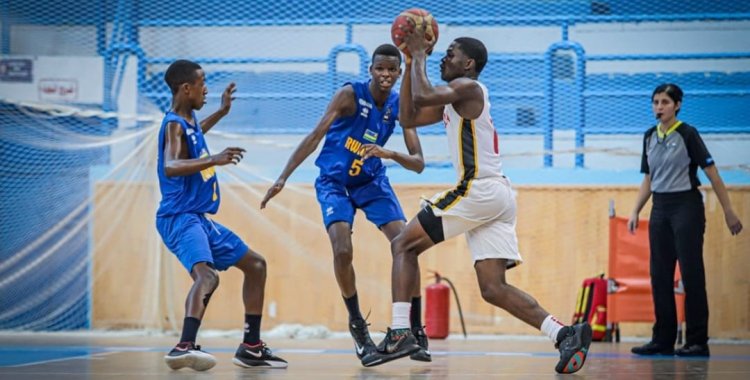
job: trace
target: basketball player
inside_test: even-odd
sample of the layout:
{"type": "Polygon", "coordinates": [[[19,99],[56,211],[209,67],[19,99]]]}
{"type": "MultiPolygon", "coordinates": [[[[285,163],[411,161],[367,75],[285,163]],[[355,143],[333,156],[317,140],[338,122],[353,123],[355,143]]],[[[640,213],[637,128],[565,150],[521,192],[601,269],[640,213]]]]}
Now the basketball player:
{"type": "Polygon", "coordinates": [[[245,309],[245,329],[243,343],[239,345],[233,360],[235,364],[244,367],[287,367],[286,361],[274,355],[259,338],[266,274],[266,263],[263,257],[253,251],[234,233],[222,225],[209,219],[205,214],[215,214],[220,204],[220,193],[214,167],[239,163],[245,150],[237,147],[230,147],[216,155],[210,155],[204,136],[230,109],[236,84],[232,83],[223,91],[220,109],[199,123],[194,111],[201,109],[206,101],[207,90],[204,71],[197,63],[179,59],[170,65],[165,74],[165,80],[172,92],[172,107],[163,120],[159,135],[158,166],[157,170],[162,198],[156,217],[156,226],[165,244],[177,257],[190,274],[194,282],[186,299],[186,313],[180,342],[163,358],[172,370],[187,367],[200,371],[208,370],[216,364],[215,358],[195,344],[198,329],[211,296],[219,284],[218,272],[234,266],[244,272],[243,297],[245,309]]]}
{"type": "MultiPolygon", "coordinates": [[[[405,216],[387,177],[381,158],[391,159],[407,169],[420,173],[424,167],[422,150],[415,130],[404,130],[404,139],[409,155],[382,148],[393,132],[399,116],[399,94],[392,89],[401,74],[401,54],[395,46],[384,43],[373,52],[370,70],[371,80],[347,83],[337,91],[315,129],[303,139],[290,158],[276,182],[270,187],[261,203],[261,209],[282,190],[291,174],[318,146],[324,136],[325,143],[316,161],[321,173],[314,184],[333,252],[335,276],[349,314],[349,330],[353,337],[357,356],[361,360],[376,350],[360,311],[352,262],[353,252],[351,235],[354,216],[357,209],[363,210],[368,220],[376,225],[391,242],[405,226],[405,216]]],[[[427,348],[427,339],[421,324],[421,298],[418,278],[409,291],[410,305],[412,305],[411,324],[413,334],[421,345],[412,356],[414,360],[431,361],[431,355],[427,348]]],[[[373,262],[379,262],[378,258],[372,258],[373,262]]]]}
{"type": "Polygon", "coordinates": [[[544,309],[529,295],[507,283],[505,277],[505,271],[521,262],[516,235],[516,204],[509,180],[502,174],[497,135],[491,119],[488,89],[477,80],[487,61],[487,50],[481,41],[466,37],[458,38],[451,43],[440,63],[441,76],[448,86],[431,86],[425,71],[426,51],[432,47],[424,37],[424,28],[416,28],[414,32],[405,31],[408,51],[412,53],[411,61],[407,56],[406,72],[400,90],[402,125],[408,128],[444,122],[453,163],[458,175],[458,185],[454,188],[435,195],[392,243],[393,264],[392,275],[393,308],[392,323],[382,344],[384,350],[368,357],[365,366],[375,366],[407,355],[419,348],[406,321],[410,306],[408,299],[418,277],[417,260],[420,253],[445,240],[465,232],[483,299],[545,333],[560,350],[560,360],[555,369],[560,373],[574,373],[582,367],[591,341],[591,329],[589,325],[564,326],[544,309]]]}

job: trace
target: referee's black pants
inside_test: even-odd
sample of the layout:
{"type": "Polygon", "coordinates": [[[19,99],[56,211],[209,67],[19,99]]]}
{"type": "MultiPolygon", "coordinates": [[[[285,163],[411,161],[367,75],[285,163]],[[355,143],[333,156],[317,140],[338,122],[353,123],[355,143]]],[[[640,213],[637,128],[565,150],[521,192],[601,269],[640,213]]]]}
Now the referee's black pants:
{"type": "Polygon", "coordinates": [[[708,338],[708,318],[709,314],[705,281],[705,272],[702,252],[705,227],[705,213],[701,194],[697,189],[683,192],[653,194],[653,206],[649,222],[650,262],[651,281],[656,320],[653,329],[652,341],[663,346],[674,346],[677,335],[677,317],[674,293],[674,277],[676,261],[678,260],[685,291],[686,345],[707,344],[708,338]]]}

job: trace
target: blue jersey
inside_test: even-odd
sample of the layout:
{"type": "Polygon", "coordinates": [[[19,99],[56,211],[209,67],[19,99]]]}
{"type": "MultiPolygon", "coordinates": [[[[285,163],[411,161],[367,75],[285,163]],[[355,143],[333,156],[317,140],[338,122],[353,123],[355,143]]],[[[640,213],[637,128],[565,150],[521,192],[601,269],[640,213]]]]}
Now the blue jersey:
{"type": "Polygon", "coordinates": [[[336,119],[327,133],[324,145],[320,154],[315,163],[320,169],[320,176],[330,178],[347,186],[354,186],[369,182],[378,176],[385,175],[385,169],[380,158],[373,157],[363,162],[361,158],[363,144],[375,144],[383,146],[392,134],[399,112],[399,96],[397,92],[392,90],[381,110],[377,108],[369,90],[370,81],[348,83],[344,84],[353,86],[355,95],[356,111],[353,115],[336,119]]]}
{"type": "Polygon", "coordinates": [[[183,130],[183,135],[187,143],[189,159],[208,157],[209,151],[202,131],[193,112],[193,117],[197,125],[192,125],[178,115],[172,112],[168,112],[163,120],[159,134],[159,143],[157,168],[160,190],[162,197],[157,213],[157,217],[169,216],[184,213],[208,213],[215,214],[219,207],[220,197],[218,182],[215,173],[215,168],[211,167],[190,175],[166,177],[164,166],[165,160],[164,156],[165,138],[168,123],[173,122],[179,123],[183,130]]]}

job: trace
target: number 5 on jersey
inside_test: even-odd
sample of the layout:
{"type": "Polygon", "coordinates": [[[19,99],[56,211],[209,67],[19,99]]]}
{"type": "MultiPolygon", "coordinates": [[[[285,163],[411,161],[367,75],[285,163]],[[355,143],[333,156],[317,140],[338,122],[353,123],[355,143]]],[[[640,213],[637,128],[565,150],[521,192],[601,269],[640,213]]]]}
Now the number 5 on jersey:
{"type": "Polygon", "coordinates": [[[363,165],[363,160],[359,159],[358,159],[353,160],[353,161],[349,171],[349,175],[352,176],[357,176],[360,174],[362,165],[363,165]]]}

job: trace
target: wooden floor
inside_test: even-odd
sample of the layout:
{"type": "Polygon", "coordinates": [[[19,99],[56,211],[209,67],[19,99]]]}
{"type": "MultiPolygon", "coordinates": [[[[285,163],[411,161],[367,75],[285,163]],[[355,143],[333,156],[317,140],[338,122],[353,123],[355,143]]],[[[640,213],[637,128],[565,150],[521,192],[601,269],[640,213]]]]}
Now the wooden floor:
{"type": "Polygon", "coordinates": [[[163,356],[177,340],[171,337],[34,334],[0,334],[0,379],[290,379],[485,379],[492,378],[515,379],[575,378],[644,380],[659,379],[750,379],[750,344],[711,344],[712,356],[709,360],[666,357],[646,358],[631,356],[629,348],[640,343],[594,343],[584,368],[576,375],[555,375],[554,368],[558,355],[549,342],[539,339],[508,338],[431,340],[433,363],[414,362],[406,358],[373,368],[363,368],[355,357],[350,339],[315,339],[311,340],[269,339],[268,343],[275,353],[289,361],[289,369],[246,369],[232,365],[231,358],[239,342],[233,339],[209,338],[200,340],[204,349],[217,357],[219,364],[209,371],[200,373],[189,370],[172,371],[163,363],[163,356]]]}

